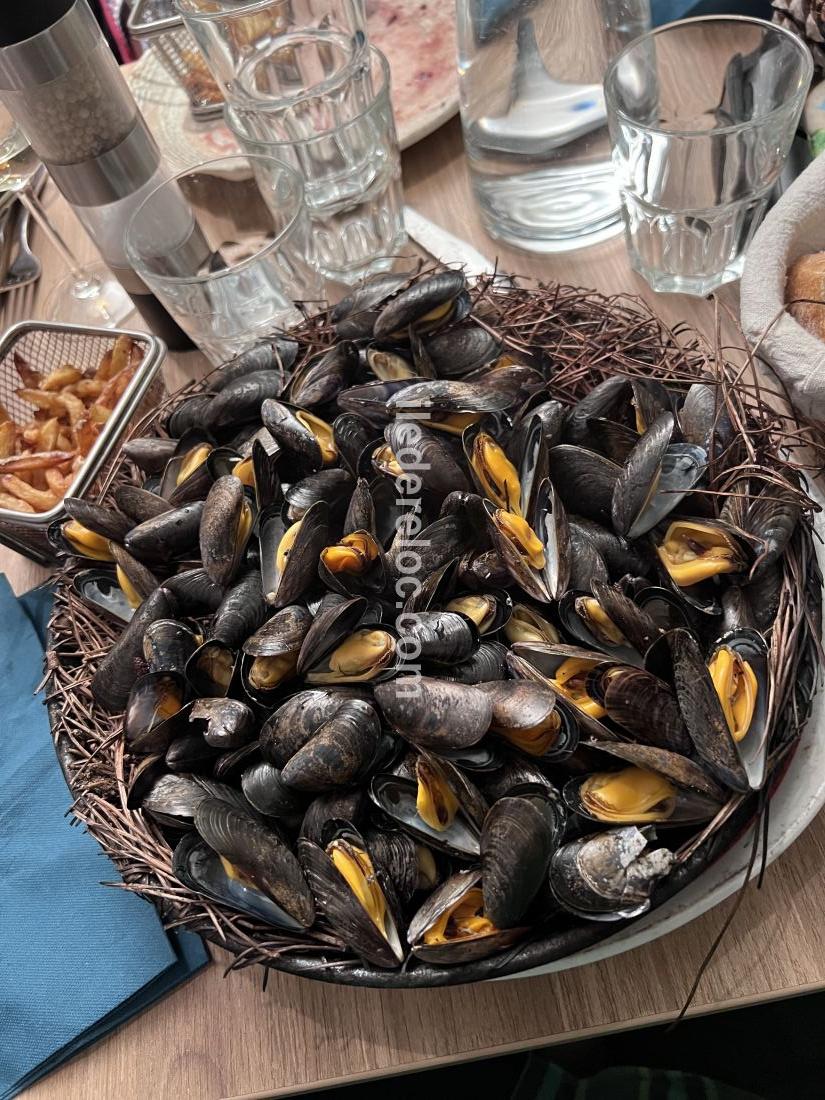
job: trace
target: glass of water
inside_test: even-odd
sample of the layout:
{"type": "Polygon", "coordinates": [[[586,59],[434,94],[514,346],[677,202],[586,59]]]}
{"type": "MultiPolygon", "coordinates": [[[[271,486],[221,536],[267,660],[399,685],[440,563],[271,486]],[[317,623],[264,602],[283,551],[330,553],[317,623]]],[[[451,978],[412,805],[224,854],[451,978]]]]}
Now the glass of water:
{"type": "Polygon", "coordinates": [[[222,363],[251,345],[300,321],[303,315],[295,303],[307,302],[312,313],[322,296],[322,281],[313,264],[310,226],[299,176],[288,165],[268,157],[230,156],[207,162],[173,176],[151,192],[135,212],[126,230],[126,251],[133,266],[185,332],[213,363],[222,363]]]}
{"type": "Polygon", "coordinates": [[[655,30],[628,46],[613,62],[604,81],[614,162],[622,197],[625,232],[631,265],[657,291],[704,295],[741,275],[746,248],[766,209],[770,195],[791,146],[813,70],[810,51],[794,33],[756,19],[719,16],[684,20],[655,30]]]}
{"type": "Polygon", "coordinates": [[[177,9],[204,55],[225,96],[257,102],[287,101],[304,95],[309,87],[321,92],[367,52],[367,36],[363,0],[175,0],[177,9]]]}
{"type": "Polygon", "coordinates": [[[612,170],[603,83],[608,63],[625,45],[650,28],[649,0],[457,0],[458,60],[461,120],[472,185],[485,229],[492,237],[531,251],[554,253],[596,244],[621,231],[620,201],[612,170]]]}
{"type": "Polygon", "coordinates": [[[371,273],[392,269],[405,242],[400,158],[390,98],[390,71],[385,55],[372,46],[365,60],[323,93],[280,107],[274,104],[253,108],[233,100],[225,108],[226,120],[244,150],[253,155],[273,156],[292,166],[302,178],[312,229],[316,262],[326,277],[349,286],[371,273]]]}

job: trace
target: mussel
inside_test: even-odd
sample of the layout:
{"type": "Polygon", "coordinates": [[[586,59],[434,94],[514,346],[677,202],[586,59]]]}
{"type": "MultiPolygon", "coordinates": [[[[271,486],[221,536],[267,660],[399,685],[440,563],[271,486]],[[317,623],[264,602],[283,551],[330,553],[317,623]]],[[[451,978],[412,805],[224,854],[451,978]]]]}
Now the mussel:
{"type": "Polygon", "coordinates": [[[476,868],[457,871],[432,893],[411,920],[407,933],[412,953],[421,960],[442,965],[456,965],[480,959],[510,947],[526,934],[527,928],[498,929],[485,914],[483,893],[480,884],[482,872],[476,868]]]}

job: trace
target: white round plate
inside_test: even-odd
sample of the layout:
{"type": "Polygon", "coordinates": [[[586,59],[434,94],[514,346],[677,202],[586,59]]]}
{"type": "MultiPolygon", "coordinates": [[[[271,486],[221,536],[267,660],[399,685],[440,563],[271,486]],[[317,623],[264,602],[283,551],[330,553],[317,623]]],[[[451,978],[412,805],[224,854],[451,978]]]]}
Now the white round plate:
{"type": "MultiPolygon", "coordinates": [[[[552,963],[497,980],[508,981],[570,969],[603,960],[646,944],[677,929],[700,916],[733,894],[743,883],[752,848],[752,833],[749,829],[734,845],[699,877],[667,902],[602,943],[552,963]]],[[[790,847],[813,820],[825,804],[825,693],[817,691],[811,713],[789,767],[771,800],[767,862],[771,863],[790,847]]],[[[815,519],[815,547],[820,569],[825,568],[825,519],[820,512],[815,519]]],[[[825,499],[818,489],[809,485],[808,490],[813,500],[825,507],[825,499]]],[[[757,858],[751,877],[759,873],[761,861],[757,858]]]]}

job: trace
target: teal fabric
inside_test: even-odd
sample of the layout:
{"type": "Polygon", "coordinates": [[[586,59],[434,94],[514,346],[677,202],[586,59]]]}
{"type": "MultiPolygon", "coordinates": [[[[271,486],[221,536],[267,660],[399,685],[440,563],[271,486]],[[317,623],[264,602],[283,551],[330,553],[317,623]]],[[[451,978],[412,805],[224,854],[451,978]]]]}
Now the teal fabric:
{"type": "Polygon", "coordinates": [[[53,750],[45,706],[33,693],[42,677],[43,645],[51,600],[49,588],[39,588],[18,602],[4,577],[0,575],[0,892],[0,1100],[7,1099],[162,996],[205,964],[208,956],[199,938],[188,933],[167,936],[153,907],[129,892],[102,886],[117,879],[117,871],[92,838],[66,816],[72,802],[53,750]]]}

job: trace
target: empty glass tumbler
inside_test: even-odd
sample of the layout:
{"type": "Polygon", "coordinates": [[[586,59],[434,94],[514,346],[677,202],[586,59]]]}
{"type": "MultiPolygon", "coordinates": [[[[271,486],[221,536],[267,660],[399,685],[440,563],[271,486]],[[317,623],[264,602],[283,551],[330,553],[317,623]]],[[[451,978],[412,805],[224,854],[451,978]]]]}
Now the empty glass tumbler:
{"type": "Polygon", "coordinates": [[[224,362],[253,344],[303,319],[295,303],[306,302],[312,313],[322,296],[322,280],[312,265],[311,233],[300,178],[289,166],[267,157],[230,156],[207,162],[172,177],[153,191],[136,211],[126,231],[126,249],[133,266],[192,340],[215,363],[224,362]]]}
{"type": "Polygon", "coordinates": [[[462,124],[473,189],[485,228],[492,236],[524,249],[546,252],[563,251],[604,240],[620,230],[620,202],[613,176],[602,82],[609,62],[627,43],[650,27],[649,0],[457,0],[459,75],[462,124]]]}
{"type": "Polygon", "coordinates": [[[741,275],[745,250],[766,209],[770,195],[791,145],[812,73],[811,53],[796,35],[764,21],[733,17],[706,17],[669,24],[638,39],[614,60],[605,81],[614,163],[622,196],[625,231],[631,265],[658,291],[682,292],[703,296],[741,275]]]}
{"type": "Polygon", "coordinates": [[[233,101],[226,106],[226,120],[244,150],[253,154],[272,156],[292,166],[302,179],[312,228],[316,264],[326,277],[349,286],[370,273],[391,269],[405,241],[400,159],[390,96],[390,72],[385,56],[373,47],[363,61],[322,95],[306,98],[281,107],[250,109],[233,101]]]}
{"type": "Polygon", "coordinates": [[[177,9],[205,56],[210,69],[227,97],[266,102],[286,101],[304,95],[309,88],[321,92],[367,51],[367,34],[362,0],[175,0],[177,9]]]}

